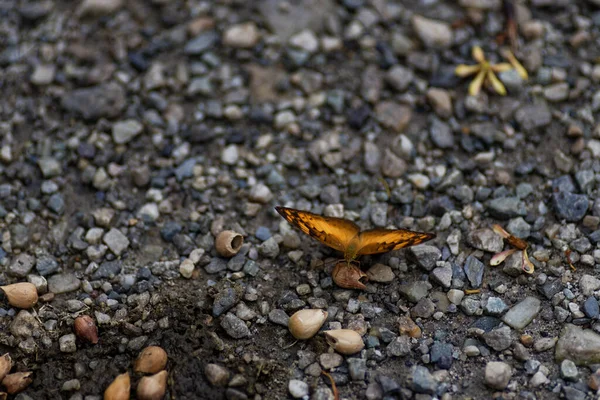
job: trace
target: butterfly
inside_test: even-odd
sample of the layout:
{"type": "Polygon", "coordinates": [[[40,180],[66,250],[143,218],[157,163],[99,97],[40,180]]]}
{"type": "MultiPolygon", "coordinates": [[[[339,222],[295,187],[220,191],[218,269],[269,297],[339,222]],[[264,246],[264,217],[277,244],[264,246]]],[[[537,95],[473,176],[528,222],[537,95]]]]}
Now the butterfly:
{"type": "Polygon", "coordinates": [[[306,234],[318,240],[322,243],[344,254],[344,258],[348,266],[361,255],[377,254],[419,244],[435,238],[436,234],[430,233],[416,232],[403,229],[386,229],[378,228],[361,231],[359,226],[350,220],[332,217],[327,217],[304,211],[279,206],[275,208],[278,213],[291,224],[306,234]]]}

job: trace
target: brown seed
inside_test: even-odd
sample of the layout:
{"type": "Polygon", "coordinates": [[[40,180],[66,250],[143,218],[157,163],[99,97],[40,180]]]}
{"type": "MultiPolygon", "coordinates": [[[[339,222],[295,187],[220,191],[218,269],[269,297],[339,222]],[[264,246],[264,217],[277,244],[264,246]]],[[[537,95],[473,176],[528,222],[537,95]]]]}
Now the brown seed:
{"type": "Polygon", "coordinates": [[[98,343],[98,329],[92,317],[88,315],[81,315],[75,319],[74,324],[74,330],[77,336],[94,344],[98,343]]]}
{"type": "Polygon", "coordinates": [[[4,385],[8,394],[15,394],[20,392],[26,388],[32,381],[32,377],[31,379],[32,372],[18,372],[12,374],[6,375],[2,381],[2,385],[4,385]]]}
{"type": "Polygon", "coordinates": [[[292,335],[297,339],[304,340],[313,337],[319,330],[327,318],[328,314],[326,311],[319,309],[305,309],[298,311],[291,316],[288,323],[288,327],[292,335]]]}
{"type": "Polygon", "coordinates": [[[0,358],[0,383],[4,378],[10,371],[12,367],[12,360],[8,352],[1,357],[0,358]]]}
{"type": "Polygon", "coordinates": [[[130,378],[128,372],[122,374],[117,376],[104,392],[104,400],[129,400],[130,396],[130,378]]]}
{"type": "Polygon", "coordinates": [[[160,371],[164,370],[167,363],[168,357],[166,352],[161,347],[155,346],[149,346],[142,350],[135,362],[134,369],[135,372],[154,374],[158,373],[160,371]]]}
{"type": "Polygon", "coordinates": [[[9,302],[12,306],[23,309],[28,309],[32,307],[36,304],[38,300],[38,296],[36,288],[32,283],[24,282],[20,282],[22,283],[17,283],[0,287],[4,291],[9,302]]]}
{"type": "Polygon", "coordinates": [[[360,334],[353,330],[349,329],[337,329],[324,332],[327,342],[339,353],[346,355],[355,354],[364,348],[364,343],[360,334]]]}
{"type": "Polygon", "coordinates": [[[156,374],[150,376],[146,376],[141,379],[137,387],[137,398],[140,400],[161,400],[166,392],[167,380],[168,375],[167,371],[164,370],[156,374]]]}
{"type": "Polygon", "coordinates": [[[216,238],[215,245],[216,250],[221,256],[226,257],[232,257],[238,253],[241,248],[243,244],[243,236],[236,232],[229,230],[225,230],[218,234],[216,238]]]}

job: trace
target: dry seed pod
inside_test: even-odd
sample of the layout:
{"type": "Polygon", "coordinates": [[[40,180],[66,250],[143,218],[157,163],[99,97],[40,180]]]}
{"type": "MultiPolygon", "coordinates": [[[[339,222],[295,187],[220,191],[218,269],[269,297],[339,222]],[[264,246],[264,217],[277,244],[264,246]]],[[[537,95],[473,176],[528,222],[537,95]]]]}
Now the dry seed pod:
{"type": "Polygon", "coordinates": [[[98,343],[98,329],[92,317],[88,315],[81,315],[75,319],[74,324],[74,330],[77,336],[94,344],[98,343]]]}
{"type": "Polygon", "coordinates": [[[337,263],[332,272],[332,278],[336,284],[340,287],[348,289],[356,289],[365,290],[366,288],[364,282],[368,281],[368,276],[357,266],[342,260],[341,262],[337,263]]]}
{"type": "Polygon", "coordinates": [[[28,309],[32,307],[36,304],[38,300],[38,296],[36,288],[34,284],[26,282],[20,282],[22,283],[17,283],[0,287],[4,291],[9,302],[12,306],[23,309],[28,309]]]}
{"type": "Polygon", "coordinates": [[[10,371],[12,367],[12,360],[8,352],[1,357],[0,358],[0,383],[4,378],[10,371]]]}
{"type": "Polygon", "coordinates": [[[319,309],[304,309],[298,311],[291,316],[288,323],[288,327],[291,334],[297,339],[304,340],[313,337],[319,330],[327,318],[328,314],[326,311],[319,309]]]}
{"type": "Polygon", "coordinates": [[[142,350],[135,362],[134,369],[135,372],[154,374],[164,369],[167,363],[167,353],[161,347],[155,346],[149,346],[142,350]]]}
{"type": "Polygon", "coordinates": [[[13,394],[18,393],[25,389],[32,381],[32,377],[31,379],[32,372],[18,372],[12,374],[6,375],[2,381],[2,385],[4,385],[8,394],[13,394]]]}
{"type": "Polygon", "coordinates": [[[236,232],[229,230],[225,230],[218,234],[216,238],[215,245],[217,251],[221,256],[226,257],[232,257],[237,254],[242,246],[243,242],[243,236],[236,232]]]}
{"type": "Polygon", "coordinates": [[[349,329],[337,329],[324,332],[327,341],[334,349],[336,351],[342,354],[347,355],[355,354],[364,348],[364,343],[360,335],[356,331],[349,329]]]}
{"type": "Polygon", "coordinates": [[[148,376],[143,377],[139,382],[137,388],[137,398],[140,400],[161,400],[166,392],[167,380],[168,375],[167,371],[164,370],[154,375],[148,376]]]}
{"type": "Polygon", "coordinates": [[[129,400],[130,396],[130,378],[128,372],[122,374],[117,376],[104,392],[104,400],[129,400]]]}

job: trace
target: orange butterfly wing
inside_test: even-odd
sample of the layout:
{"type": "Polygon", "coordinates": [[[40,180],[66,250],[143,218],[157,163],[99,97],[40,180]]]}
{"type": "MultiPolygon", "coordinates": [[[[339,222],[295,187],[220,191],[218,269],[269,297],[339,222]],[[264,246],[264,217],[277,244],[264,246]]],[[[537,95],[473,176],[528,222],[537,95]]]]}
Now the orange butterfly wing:
{"type": "Polygon", "coordinates": [[[347,247],[351,240],[359,234],[360,228],[356,224],[351,221],[339,218],[327,217],[304,211],[283,207],[275,207],[276,211],[291,224],[301,230],[306,234],[318,240],[324,244],[338,251],[345,252],[347,247]]]}
{"type": "Polygon", "coordinates": [[[430,233],[417,232],[401,229],[396,230],[384,229],[372,229],[360,233],[357,255],[377,254],[419,244],[435,238],[436,234],[430,233]]]}

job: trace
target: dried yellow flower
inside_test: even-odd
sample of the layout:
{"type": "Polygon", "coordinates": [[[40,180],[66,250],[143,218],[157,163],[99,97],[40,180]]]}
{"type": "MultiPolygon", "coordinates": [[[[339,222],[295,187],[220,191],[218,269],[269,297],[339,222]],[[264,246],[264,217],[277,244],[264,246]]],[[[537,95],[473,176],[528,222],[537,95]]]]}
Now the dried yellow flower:
{"type": "MultiPolygon", "coordinates": [[[[482,86],[486,81],[499,95],[506,95],[506,89],[500,80],[497,78],[496,73],[507,71],[514,68],[511,63],[506,63],[492,64],[488,61],[486,59],[482,49],[478,46],[474,46],[472,50],[472,57],[479,64],[473,65],[466,65],[462,64],[457,66],[455,70],[455,74],[460,77],[464,77],[477,74],[469,86],[469,95],[476,96],[480,91],[482,86]]],[[[513,55],[514,60],[516,60],[513,55]]]]}

